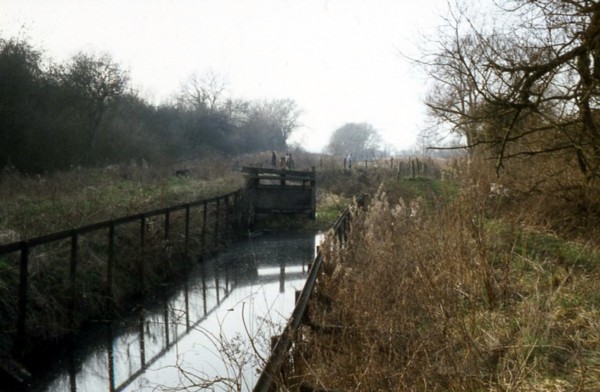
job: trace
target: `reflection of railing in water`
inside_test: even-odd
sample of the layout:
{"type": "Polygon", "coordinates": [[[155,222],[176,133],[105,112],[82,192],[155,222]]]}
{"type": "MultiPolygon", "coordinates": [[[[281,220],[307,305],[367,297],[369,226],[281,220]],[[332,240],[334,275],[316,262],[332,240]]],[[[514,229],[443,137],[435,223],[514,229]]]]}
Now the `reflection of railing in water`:
{"type": "Polygon", "coordinates": [[[215,281],[216,301],[215,305],[208,311],[206,299],[207,286],[204,273],[202,274],[203,310],[203,316],[191,324],[189,316],[190,312],[189,307],[189,288],[187,284],[184,285],[185,321],[185,331],[181,334],[175,334],[174,339],[171,340],[169,334],[169,320],[168,303],[164,303],[164,313],[165,339],[166,345],[152,357],[146,360],[145,355],[145,333],[144,326],[146,321],[144,311],[140,312],[139,336],[140,344],[140,349],[141,367],[118,385],[116,383],[114,369],[114,360],[113,343],[114,337],[109,335],[108,341],[108,356],[109,370],[109,392],[121,392],[182,339],[186,336],[203,321],[207,319],[212,313],[216,311],[223,300],[228,297],[234,288],[229,286],[229,277],[228,270],[226,267],[225,282],[224,288],[219,286],[219,275],[215,272],[215,281]],[[221,287],[224,293],[223,299],[220,297],[221,287]]]}
{"type": "MultiPolygon", "coordinates": [[[[197,289],[202,298],[201,310],[198,314],[198,318],[193,321],[190,316],[191,313],[189,299],[192,291],[187,280],[183,286],[183,316],[175,317],[169,317],[169,308],[172,303],[177,302],[177,298],[171,301],[165,300],[162,304],[162,312],[156,313],[148,318],[149,312],[143,309],[139,311],[139,317],[137,321],[137,337],[138,343],[137,352],[139,360],[139,365],[135,364],[129,349],[127,357],[129,361],[128,369],[137,368],[123,380],[118,380],[115,359],[120,347],[115,347],[116,335],[112,322],[109,326],[105,342],[107,370],[107,377],[102,379],[108,380],[107,389],[111,392],[117,392],[122,391],[126,388],[180,341],[216,311],[222,302],[232,293],[236,286],[236,282],[230,282],[229,269],[225,266],[225,278],[223,283],[219,274],[219,268],[215,268],[214,279],[214,285],[210,285],[207,281],[207,274],[203,270],[201,276],[201,283],[197,289]],[[147,352],[146,338],[150,336],[155,338],[158,334],[151,334],[150,325],[157,325],[163,330],[158,332],[162,334],[162,344],[159,350],[148,357],[147,352]],[[215,296],[216,300],[212,307],[208,307],[207,299],[209,291],[215,289],[215,296]],[[177,325],[185,325],[182,333],[177,333],[177,325]],[[178,322],[184,317],[184,323],[178,322]],[[157,317],[163,319],[157,322],[157,317]]],[[[69,390],[73,392],[78,391],[77,384],[78,369],[72,356],[69,356],[68,378],[69,390]]]]}
{"type": "MultiPolygon", "coordinates": [[[[111,323],[106,336],[105,352],[108,376],[102,379],[108,382],[107,389],[111,392],[118,392],[123,391],[193,330],[214,313],[223,301],[231,295],[236,288],[244,286],[236,274],[230,274],[229,265],[225,264],[221,266],[215,266],[214,275],[210,274],[203,270],[199,277],[197,285],[190,285],[188,281],[184,282],[181,293],[169,301],[165,300],[162,305],[162,310],[151,315],[149,311],[141,310],[136,325],[136,339],[127,343],[137,351],[133,354],[127,350],[127,364],[115,364],[120,349],[115,343],[117,337],[111,323]],[[149,356],[147,343],[148,339],[154,340],[159,334],[162,335],[160,349],[149,356]],[[119,379],[117,374],[119,366],[135,370],[129,373],[125,379],[119,379]],[[202,300],[190,305],[190,298],[197,294],[202,300]],[[211,307],[206,301],[209,297],[215,300],[211,307]],[[155,331],[150,330],[150,325],[159,326],[155,331]],[[181,312],[178,316],[173,316],[175,309],[181,312]],[[183,326],[182,332],[178,333],[178,326],[183,326]],[[196,313],[190,308],[200,304],[195,308],[196,313]],[[183,309],[178,308],[177,304],[183,305],[183,309]],[[214,297],[209,296],[214,289],[214,297]],[[209,279],[213,280],[211,285],[209,279]]],[[[263,284],[279,281],[280,285],[279,291],[284,292],[285,280],[302,279],[306,277],[306,265],[303,261],[302,265],[294,265],[291,272],[286,272],[286,263],[281,263],[276,267],[267,268],[279,270],[277,274],[259,274],[260,266],[256,266],[256,272],[253,276],[261,276],[259,281],[263,284]]],[[[77,383],[78,368],[70,358],[68,367],[69,387],[71,392],[78,392],[77,383]]],[[[204,262],[199,268],[205,269],[204,262]]]]}

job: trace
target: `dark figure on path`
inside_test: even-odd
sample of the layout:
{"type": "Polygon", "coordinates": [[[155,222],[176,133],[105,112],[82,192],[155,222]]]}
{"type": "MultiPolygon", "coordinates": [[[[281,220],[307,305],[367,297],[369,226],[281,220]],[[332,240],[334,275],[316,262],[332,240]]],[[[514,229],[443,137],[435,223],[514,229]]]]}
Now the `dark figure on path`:
{"type": "Polygon", "coordinates": [[[271,165],[274,168],[278,167],[277,166],[277,159],[276,154],[273,150],[272,154],[271,165]]]}

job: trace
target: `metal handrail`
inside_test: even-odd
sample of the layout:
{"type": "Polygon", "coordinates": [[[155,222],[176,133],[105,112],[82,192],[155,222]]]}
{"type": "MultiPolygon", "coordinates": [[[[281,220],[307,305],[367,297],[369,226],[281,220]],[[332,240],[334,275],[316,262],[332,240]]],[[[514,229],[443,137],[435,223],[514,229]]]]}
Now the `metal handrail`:
{"type": "Polygon", "coordinates": [[[138,221],[143,218],[148,218],[203,205],[205,203],[211,203],[224,198],[233,196],[241,191],[230,192],[230,193],[210,198],[158,209],[136,214],[99,222],[72,229],[56,232],[11,243],[0,245],[0,254],[13,252],[22,248],[24,242],[31,246],[41,245],[46,243],[60,241],[71,237],[74,233],[79,234],[83,234],[102,229],[108,228],[112,225],[119,225],[138,221]]]}
{"type": "MultiPolygon", "coordinates": [[[[109,230],[107,285],[109,288],[112,283],[115,226],[121,225],[133,222],[140,222],[141,232],[141,246],[144,247],[144,231],[146,219],[161,215],[165,215],[165,232],[168,233],[169,227],[169,216],[171,212],[184,210],[186,214],[185,219],[185,253],[188,253],[189,229],[189,212],[191,208],[202,206],[204,215],[202,235],[204,240],[206,233],[206,215],[207,205],[216,202],[216,208],[218,212],[220,200],[225,200],[225,206],[229,205],[229,198],[233,196],[236,201],[243,190],[238,190],[226,194],[164,208],[157,209],[123,217],[91,224],[27,239],[7,244],[0,245],[0,256],[8,253],[20,252],[16,333],[13,351],[20,353],[26,334],[26,317],[28,305],[28,295],[29,277],[28,268],[30,252],[34,247],[59,241],[70,239],[71,244],[69,284],[72,288],[72,301],[70,312],[74,310],[75,286],[76,272],[78,261],[78,237],[83,234],[103,230],[109,230]]],[[[218,217],[214,228],[218,231],[218,217]]],[[[204,252],[205,242],[201,248],[204,252]]],[[[143,269],[141,278],[143,281],[143,269]]]]}

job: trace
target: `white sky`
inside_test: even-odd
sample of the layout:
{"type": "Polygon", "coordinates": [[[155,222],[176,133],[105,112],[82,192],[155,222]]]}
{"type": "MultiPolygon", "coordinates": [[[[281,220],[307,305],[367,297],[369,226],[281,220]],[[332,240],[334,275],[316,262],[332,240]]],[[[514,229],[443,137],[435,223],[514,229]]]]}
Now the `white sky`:
{"type": "Polygon", "coordinates": [[[346,122],[369,122],[378,130],[385,141],[400,150],[415,146],[417,133],[424,127],[424,77],[398,53],[417,54],[416,47],[422,33],[430,33],[440,22],[438,4],[445,4],[444,0],[111,0],[0,0],[0,38],[21,37],[45,52],[49,58],[61,63],[80,51],[96,54],[108,53],[129,72],[134,87],[152,102],[157,103],[172,97],[192,74],[202,75],[211,72],[223,75],[231,97],[253,100],[284,98],[292,98],[304,112],[300,120],[303,125],[292,138],[311,151],[319,151],[327,142],[331,133],[346,122]]]}

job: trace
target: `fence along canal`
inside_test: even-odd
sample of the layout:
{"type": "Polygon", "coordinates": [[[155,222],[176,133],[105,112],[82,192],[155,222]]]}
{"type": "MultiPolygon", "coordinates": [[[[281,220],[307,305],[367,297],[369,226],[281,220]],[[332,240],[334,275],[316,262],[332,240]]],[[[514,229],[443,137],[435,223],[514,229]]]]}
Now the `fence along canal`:
{"type": "MultiPolygon", "coordinates": [[[[27,344],[32,339],[44,338],[44,334],[33,322],[37,311],[44,305],[37,296],[43,289],[51,289],[53,300],[60,301],[59,314],[52,316],[54,330],[51,336],[76,331],[85,318],[78,312],[88,307],[95,307],[102,312],[111,309],[128,295],[143,293],[148,287],[151,276],[159,273],[165,256],[175,262],[189,262],[192,255],[200,256],[213,251],[235,236],[235,230],[243,227],[242,201],[244,192],[240,190],[228,194],[102,222],[0,246],[0,260],[9,265],[13,262],[18,264],[18,269],[4,269],[5,282],[16,281],[8,298],[18,298],[17,303],[3,315],[0,339],[5,344],[11,341],[12,347],[1,347],[0,351],[11,351],[15,359],[20,360],[29,348],[27,344]],[[62,273],[57,282],[50,281],[45,272],[45,263],[54,263],[62,273]],[[96,290],[103,299],[104,304],[87,303],[89,290],[96,290]],[[88,274],[93,274],[96,279],[90,283],[88,274]]],[[[0,363],[4,371],[18,380],[27,376],[27,372],[14,361],[4,358],[0,363]]]]}
{"type": "MultiPolygon", "coordinates": [[[[291,373],[288,368],[293,368],[294,364],[289,355],[290,350],[294,341],[298,341],[298,331],[304,320],[307,313],[309,300],[318,279],[323,261],[323,254],[321,250],[317,248],[317,254],[309,269],[309,273],[304,286],[302,290],[297,293],[297,298],[294,310],[283,331],[280,335],[273,338],[273,347],[270,355],[252,392],[268,392],[278,390],[276,386],[283,386],[288,373],[291,373]]],[[[343,212],[337,219],[330,231],[332,243],[327,246],[342,246],[346,243],[347,237],[347,232],[350,228],[351,220],[350,209],[346,208],[343,212]]],[[[358,205],[363,205],[365,197],[362,196],[357,201],[358,205]]]]}
{"type": "Polygon", "coordinates": [[[189,264],[194,256],[200,257],[219,248],[257,219],[274,214],[305,214],[314,219],[316,206],[315,169],[307,172],[271,169],[243,168],[247,175],[247,189],[215,197],[146,212],[50,234],[0,246],[0,262],[10,267],[1,271],[3,282],[15,282],[8,288],[7,298],[16,298],[16,303],[6,304],[0,323],[0,369],[19,382],[30,376],[19,363],[31,349],[32,342],[67,335],[78,330],[86,318],[109,312],[133,295],[140,295],[160,281],[165,259],[172,263],[189,264]],[[50,276],[46,273],[50,263],[60,276],[50,276]],[[52,319],[52,325],[47,328],[35,324],[52,319]],[[48,310],[47,297],[50,293],[52,309],[48,310]]]}

